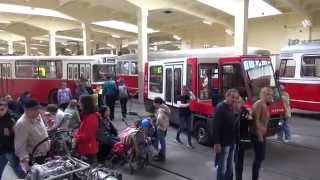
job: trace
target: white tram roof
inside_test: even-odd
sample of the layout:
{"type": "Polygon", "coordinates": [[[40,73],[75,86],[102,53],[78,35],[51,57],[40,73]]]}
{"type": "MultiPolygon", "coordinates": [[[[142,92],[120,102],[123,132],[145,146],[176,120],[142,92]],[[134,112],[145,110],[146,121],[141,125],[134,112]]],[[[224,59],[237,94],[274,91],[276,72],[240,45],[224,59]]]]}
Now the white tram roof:
{"type": "MultiPolygon", "coordinates": [[[[150,52],[148,55],[148,60],[152,61],[155,60],[163,59],[180,58],[186,58],[184,57],[192,58],[190,57],[205,58],[224,57],[233,56],[237,55],[234,47],[222,47],[218,48],[212,48],[200,49],[180,50],[172,51],[154,52],[150,52]]],[[[270,51],[262,48],[252,47],[248,47],[248,55],[263,55],[267,56],[270,55],[270,51]]],[[[128,54],[126,55],[122,55],[117,57],[117,60],[136,60],[138,55],[134,54],[128,54]]]]}
{"type": "MultiPolygon", "coordinates": [[[[111,63],[114,63],[115,55],[109,55],[111,56],[102,55],[104,56],[97,55],[99,56],[0,56],[0,62],[3,61],[23,60],[58,60],[67,61],[65,60],[74,61],[93,61],[102,62],[103,58],[109,59],[109,58],[113,60],[111,63]]],[[[108,61],[107,61],[103,63],[109,63],[108,61]]]]}
{"type": "Polygon", "coordinates": [[[297,53],[314,53],[316,52],[320,53],[320,42],[318,41],[314,41],[316,42],[310,42],[304,43],[293,45],[285,46],[287,47],[282,48],[280,53],[281,55],[297,53]]]}

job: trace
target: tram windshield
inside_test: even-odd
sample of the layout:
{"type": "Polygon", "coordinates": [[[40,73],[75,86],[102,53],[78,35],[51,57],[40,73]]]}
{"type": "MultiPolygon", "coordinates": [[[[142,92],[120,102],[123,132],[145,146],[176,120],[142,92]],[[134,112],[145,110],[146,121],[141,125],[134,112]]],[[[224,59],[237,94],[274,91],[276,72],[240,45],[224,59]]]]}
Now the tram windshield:
{"type": "Polygon", "coordinates": [[[254,101],[258,99],[259,99],[259,95],[260,89],[264,87],[268,87],[272,88],[274,92],[273,96],[274,100],[278,100],[280,99],[280,95],[279,90],[276,83],[272,66],[271,61],[270,61],[266,59],[246,59],[243,63],[244,69],[247,75],[249,81],[249,87],[252,93],[253,99],[254,101]]]}
{"type": "Polygon", "coordinates": [[[94,82],[98,82],[105,81],[108,76],[112,78],[115,78],[115,65],[107,64],[96,64],[94,65],[93,66],[92,72],[93,74],[93,80],[94,82]]]}

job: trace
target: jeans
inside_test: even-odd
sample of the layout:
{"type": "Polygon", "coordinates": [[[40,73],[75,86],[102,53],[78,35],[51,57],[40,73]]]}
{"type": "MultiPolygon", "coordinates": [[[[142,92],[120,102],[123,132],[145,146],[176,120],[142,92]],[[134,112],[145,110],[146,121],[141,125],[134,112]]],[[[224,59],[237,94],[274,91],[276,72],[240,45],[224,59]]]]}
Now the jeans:
{"type": "Polygon", "coordinates": [[[259,178],[259,172],[262,163],[265,158],[266,150],[266,140],[264,137],[263,142],[258,141],[258,137],[255,135],[252,136],[252,141],[254,149],[255,156],[252,169],[252,180],[258,180],[259,178]]]}
{"type": "Polygon", "coordinates": [[[159,156],[165,159],[166,155],[166,131],[164,131],[160,129],[159,130],[158,128],[157,133],[158,140],[160,144],[159,156]]]}
{"type": "Polygon", "coordinates": [[[288,124],[289,119],[290,120],[289,118],[285,118],[282,123],[280,127],[280,132],[279,130],[278,137],[280,137],[282,140],[284,134],[284,138],[287,140],[290,140],[291,138],[291,133],[290,128],[288,124]]]}
{"type": "Polygon", "coordinates": [[[23,178],[26,176],[25,172],[22,171],[21,167],[19,167],[19,159],[13,154],[15,153],[4,153],[0,155],[0,179],[1,179],[3,171],[9,161],[11,167],[12,167],[17,176],[22,179],[23,178]]]}
{"type": "Polygon", "coordinates": [[[234,145],[230,145],[228,146],[224,146],[221,148],[221,152],[216,155],[219,158],[216,158],[217,163],[218,167],[217,172],[217,180],[233,180],[233,172],[234,154],[234,145]]]}
{"type": "Polygon", "coordinates": [[[106,104],[110,109],[110,119],[113,120],[114,120],[114,115],[115,103],[116,99],[115,95],[106,95],[105,100],[106,104]]]}
{"type": "Polygon", "coordinates": [[[128,99],[126,98],[120,98],[120,102],[122,115],[123,118],[126,118],[127,110],[127,103],[128,99]]]}
{"type": "Polygon", "coordinates": [[[180,135],[183,130],[185,130],[187,134],[188,138],[188,143],[189,145],[193,144],[191,142],[192,131],[191,126],[191,119],[190,114],[180,114],[179,130],[178,131],[176,137],[176,139],[180,141],[180,135]]]}

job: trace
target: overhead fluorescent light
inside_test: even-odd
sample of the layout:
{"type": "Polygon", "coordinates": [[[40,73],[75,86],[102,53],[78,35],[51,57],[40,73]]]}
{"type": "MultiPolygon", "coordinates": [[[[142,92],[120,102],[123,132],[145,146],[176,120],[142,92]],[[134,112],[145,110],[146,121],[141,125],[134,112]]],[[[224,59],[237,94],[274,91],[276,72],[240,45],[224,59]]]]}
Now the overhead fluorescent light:
{"type": "MultiPolygon", "coordinates": [[[[263,0],[250,0],[249,3],[248,17],[250,18],[254,18],[266,16],[277,15],[282,13],[277,9],[268,3],[263,0]]],[[[206,5],[225,12],[226,13],[235,16],[237,15],[237,12],[234,10],[238,8],[237,0],[197,0],[197,1],[206,5]]]]}
{"type": "Polygon", "coordinates": [[[207,20],[203,20],[202,23],[209,25],[212,25],[212,21],[207,20]]]}
{"type": "Polygon", "coordinates": [[[9,13],[22,14],[32,15],[45,16],[61,18],[71,20],[75,20],[75,19],[60,12],[53,10],[42,8],[35,8],[30,6],[14,5],[10,4],[0,3],[0,12],[5,12],[9,13]]]}
{"type": "MultiPolygon", "coordinates": [[[[131,24],[126,22],[114,20],[111,20],[107,21],[103,21],[93,22],[92,24],[98,25],[101,26],[115,29],[129,32],[138,33],[138,29],[137,25],[131,24]]],[[[159,32],[159,30],[156,30],[149,28],[147,30],[148,33],[152,33],[159,32]]]]}
{"type": "Polygon", "coordinates": [[[38,50],[38,48],[34,47],[29,48],[33,50],[38,50]]]}
{"type": "Polygon", "coordinates": [[[121,36],[119,35],[112,34],[111,36],[114,38],[121,38],[121,36]]]}

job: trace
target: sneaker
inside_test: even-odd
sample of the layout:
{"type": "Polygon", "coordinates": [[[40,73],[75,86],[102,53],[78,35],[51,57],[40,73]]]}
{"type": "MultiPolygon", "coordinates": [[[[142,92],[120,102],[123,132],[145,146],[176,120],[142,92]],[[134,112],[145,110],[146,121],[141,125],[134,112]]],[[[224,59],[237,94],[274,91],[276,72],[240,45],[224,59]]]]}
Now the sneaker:
{"type": "Polygon", "coordinates": [[[193,149],[195,147],[193,145],[188,143],[187,146],[188,148],[193,149]]]}
{"type": "Polygon", "coordinates": [[[174,141],[179,144],[183,144],[181,140],[176,138],[174,141]]]}
{"type": "Polygon", "coordinates": [[[285,143],[289,143],[293,141],[290,139],[283,139],[284,144],[285,143]]]}

